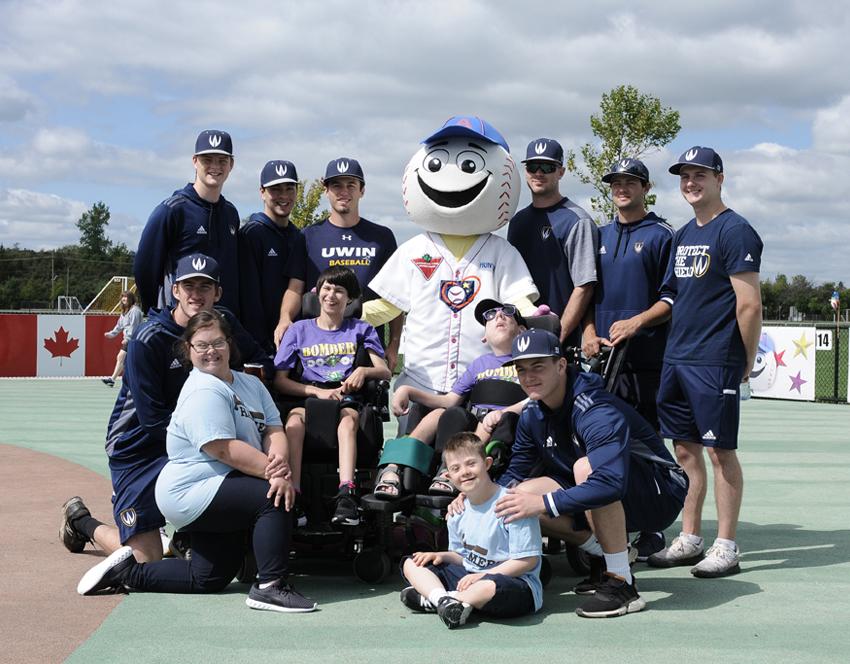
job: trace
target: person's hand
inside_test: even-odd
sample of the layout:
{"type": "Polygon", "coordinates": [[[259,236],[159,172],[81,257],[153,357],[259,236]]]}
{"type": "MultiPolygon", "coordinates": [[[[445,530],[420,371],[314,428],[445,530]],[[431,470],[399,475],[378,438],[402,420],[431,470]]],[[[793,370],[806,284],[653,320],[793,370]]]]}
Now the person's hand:
{"type": "Polygon", "coordinates": [[[283,454],[276,452],[269,452],[267,465],[265,469],[265,477],[269,480],[273,478],[281,478],[291,480],[291,470],[287,460],[283,454]]]}
{"type": "Polygon", "coordinates": [[[465,494],[461,492],[448,506],[447,511],[448,516],[453,516],[458,515],[464,512],[465,508],[464,503],[465,498],[465,494]]]}
{"type": "Polygon", "coordinates": [[[500,421],[504,413],[502,410],[492,410],[486,414],[481,423],[487,433],[492,433],[493,431],[500,421]]]}
{"type": "Polygon", "coordinates": [[[341,388],[328,389],[324,388],[316,388],[316,393],[314,396],[321,399],[336,400],[338,401],[342,399],[342,395],[341,388]]]}
{"type": "Polygon", "coordinates": [[[618,345],[623,342],[632,337],[642,328],[640,322],[636,316],[628,319],[617,321],[612,324],[609,330],[609,334],[610,340],[613,345],[618,345]]]}
{"type": "Polygon", "coordinates": [[[459,580],[457,586],[457,591],[464,591],[470,588],[473,584],[482,579],[485,573],[471,573],[473,574],[468,574],[459,580]]]}
{"type": "Polygon", "coordinates": [[[385,350],[385,360],[391,374],[395,373],[395,369],[398,359],[398,343],[393,344],[392,341],[385,350]]]}
{"type": "Polygon", "coordinates": [[[355,393],[361,390],[366,380],[366,369],[363,367],[356,367],[343,382],[340,388],[343,394],[350,394],[355,393]]]}
{"type": "Polygon", "coordinates": [[[428,564],[438,565],[444,562],[442,554],[439,552],[416,552],[411,555],[411,560],[418,566],[424,566],[428,564]]]}
{"type": "Polygon", "coordinates": [[[291,483],[287,480],[280,477],[269,479],[270,488],[267,494],[267,498],[274,500],[275,507],[279,507],[282,499],[286,511],[290,511],[294,503],[295,495],[295,491],[291,483]]]}
{"type": "Polygon", "coordinates": [[[508,489],[508,494],[499,499],[495,505],[495,513],[497,517],[505,517],[505,523],[509,523],[524,518],[531,517],[535,517],[546,513],[544,500],[542,496],[523,492],[515,488],[508,489]]]}
{"type": "Polygon", "coordinates": [[[584,341],[582,347],[582,352],[586,358],[590,359],[598,355],[601,351],[602,346],[612,346],[613,344],[607,339],[600,337],[592,337],[584,341]]]}
{"type": "Polygon", "coordinates": [[[273,336],[276,349],[279,348],[282,339],[286,331],[291,325],[292,321],[282,318],[279,322],[274,331],[273,336]]]}
{"type": "Polygon", "coordinates": [[[395,389],[392,400],[392,409],[393,413],[397,418],[408,413],[410,405],[409,395],[409,391],[406,386],[402,386],[395,389]]]}

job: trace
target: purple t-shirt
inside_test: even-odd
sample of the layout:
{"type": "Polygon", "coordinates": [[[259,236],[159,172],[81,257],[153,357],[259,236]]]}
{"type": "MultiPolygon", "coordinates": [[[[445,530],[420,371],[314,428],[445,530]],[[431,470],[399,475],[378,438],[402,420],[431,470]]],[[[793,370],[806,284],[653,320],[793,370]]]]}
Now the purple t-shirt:
{"type": "Polygon", "coordinates": [[[366,349],[384,357],[383,348],[373,327],[361,319],[345,319],[339,329],[331,331],[319,328],[314,318],[295,322],[287,329],[275,358],[275,366],[279,369],[290,370],[294,368],[300,358],[303,370],[300,382],[307,383],[332,383],[341,382],[352,372],[358,344],[362,343],[366,349]]]}
{"type": "MultiPolygon", "coordinates": [[[[455,383],[451,391],[460,396],[465,397],[471,392],[476,383],[485,380],[500,380],[514,383],[518,383],[517,373],[515,365],[502,366],[511,359],[511,355],[507,354],[498,356],[492,353],[488,353],[473,360],[467,368],[465,372],[455,383]]],[[[490,404],[470,404],[473,406],[485,409],[502,409],[503,407],[490,404]]]]}

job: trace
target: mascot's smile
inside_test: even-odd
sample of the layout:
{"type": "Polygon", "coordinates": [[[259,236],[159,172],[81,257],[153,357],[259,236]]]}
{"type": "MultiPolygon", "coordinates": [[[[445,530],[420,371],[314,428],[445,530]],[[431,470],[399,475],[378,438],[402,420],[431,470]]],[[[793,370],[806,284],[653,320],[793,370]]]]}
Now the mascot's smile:
{"type": "Polygon", "coordinates": [[[458,208],[469,204],[476,199],[486,186],[490,178],[490,172],[478,183],[472,187],[459,191],[443,191],[435,189],[427,184],[422,178],[417,169],[417,177],[420,188],[425,195],[438,206],[449,208],[458,208]]]}

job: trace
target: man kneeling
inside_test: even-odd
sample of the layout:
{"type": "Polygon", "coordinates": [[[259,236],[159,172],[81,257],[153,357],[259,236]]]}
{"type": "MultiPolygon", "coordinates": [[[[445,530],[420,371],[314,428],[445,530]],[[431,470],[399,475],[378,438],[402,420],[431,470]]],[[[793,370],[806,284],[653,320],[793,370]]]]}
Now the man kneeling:
{"type": "Polygon", "coordinates": [[[474,434],[463,432],[450,437],[443,453],[450,479],[465,495],[464,512],[448,518],[449,552],[418,552],[403,561],[402,571],[405,578],[411,585],[401,591],[401,601],[414,612],[437,612],[449,629],[463,625],[473,608],[485,614],[499,618],[510,618],[537,611],[542,606],[542,587],[539,575],[541,564],[542,545],[539,522],[536,518],[514,519],[509,523],[494,514],[494,504],[508,491],[491,481],[488,471],[493,459],[485,456],[483,443],[474,434]]]}
{"type": "Polygon", "coordinates": [[[575,611],[578,615],[590,618],[616,616],[639,611],[645,607],[630,570],[627,549],[627,531],[657,532],[669,527],[681,512],[689,481],[651,425],[624,402],[605,390],[601,377],[568,367],[557,338],[546,330],[532,329],[516,337],[511,350],[520,383],[530,398],[520,417],[509,466],[498,482],[512,488],[496,504],[496,514],[508,523],[539,515],[543,532],[578,545],[591,555],[603,555],[607,571],[577,587],[575,592],[594,595],[575,611]]]}

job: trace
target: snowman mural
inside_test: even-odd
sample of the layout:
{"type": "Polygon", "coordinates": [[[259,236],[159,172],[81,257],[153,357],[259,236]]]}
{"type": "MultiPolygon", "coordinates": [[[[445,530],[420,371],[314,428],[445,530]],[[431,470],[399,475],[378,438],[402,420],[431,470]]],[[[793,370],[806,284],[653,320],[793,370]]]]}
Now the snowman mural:
{"type": "Polygon", "coordinates": [[[504,239],[491,233],[509,222],[516,210],[520,193],[520,176],[505,139],[492,125],[475,116],[454,116],[425,140],[404,169],[402,188],[404,206],[413,222],[425,231],[401,245],[368,286],[382,298],[364,304],[364,316],[372,323],[387,321],[404,311],[406,315],[405,331],[406,337],[404,369],[395,385],[407,384],[434,392],[448,392],[470,362],[488,350],[482,343],[484,329],[474,318],[475,305],[484,298],[517,305],[522,314],[534,313],[538,291],[519,252],[504,239]]]}

